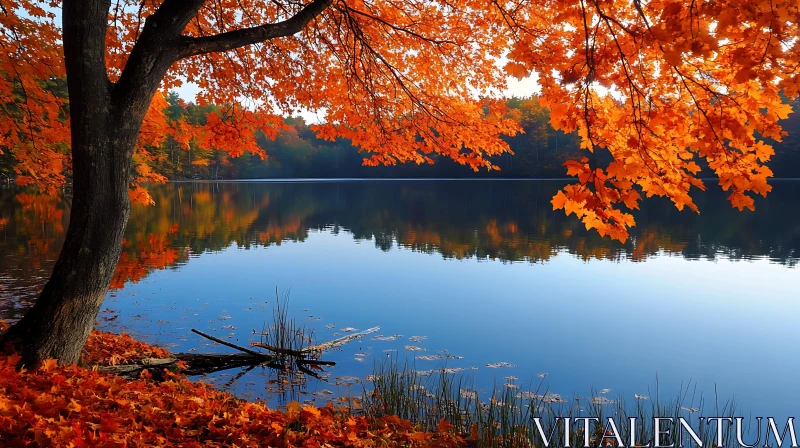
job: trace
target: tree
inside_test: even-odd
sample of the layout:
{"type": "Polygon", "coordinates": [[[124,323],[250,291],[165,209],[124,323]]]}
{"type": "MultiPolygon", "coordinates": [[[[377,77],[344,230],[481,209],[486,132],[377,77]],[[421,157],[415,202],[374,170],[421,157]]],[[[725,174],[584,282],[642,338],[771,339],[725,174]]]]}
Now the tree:
{"type": "MultiPolygon", "coordinates": [[[[376,151],[371,163],[424,162],[431,151],[442,152],[472,167],[491,166],[484,156],[500,153],[508,149],[498,135],[515,132],[515,125],[504,117],[502,103],[472,99],[470,87],[484,91],[500,82],[502,74],[492,68],[491,55],[473,51],[471,47],[498,48],[503,35],[492,31],[475,39],[467,23],[483,18],[483,10],[451,9],[443,3],[407,3],[403,8],[318,0],[306,3],[181,0],[148,1],[70,0],[62,2],[60,31],[55,23],[56,15],[33,0],[3,2],[2,14],[4,59],[1,65],[3,105],[22,104],[19,110],[4,109],[2,146],[19,160],[17,183],[53,187],[64,181],[63,166],[71,162],[73,193],[70,223],[58,261],[35,306],[5,334],[30,364],[47,357],[74,363],[93,325],[119,258],[123,231],[130,212],[129,187],[136,174],[146,177],[150,172],[133,172],[135,149],[159,141],[141,141],[159,132],[146,132],[148,123],[160,123],[165,104],[157,90],[174,86],[184,77],[201,85],[204,102],[235,105],[242,96],[256,100],[253,109],[231,108],[235,121],[214,113],[207,116],[205,143],[232,151],[244,147],[256,148],[254,133],[279,128],[272,106],[290,110],[302,106],[327,109],[328,123],[317,131],[328,139],[343,136],[376,151]],[[48,84],[66,78],[68,99],[54,95],[48,84]],[[58,44],[63,39],[63,57],[58,44]]],[[[132,195],[139,200],[146,194],[137,186],[132,195]]]]}
{"type": "Polygon", "coordinates": [[[60,29],[54,13],[37,0],[8,0],[1,4],[0,148],[14,157],[17,182],[51,189],[65,181],[65,172],[71,168],[74,189],[70,223],[59,259],[35,306],[5,334],[30,364],[48,357],[75,363],[112,278],[130,208],[130,199],[149,200],[135,181],[152,173],[134,166],[137,150],[162,143],[167,104],[160,93],[188,79],[200,85],[203,104],[229,105],[223,114],[209,113],[199,142],[240,156],[239,148],[254,148],[257,131],[273,135],[283,125],[275,110],[291,113],[302,107],[325,112],[326,122],[313,127],[319,138],[347,138],[369,155],[364,164],[431,163],[437,154],[476,169],[497,169],[490,159],[510,150],[500,134],[513,135],[518,129],[501,101],[490,98],[510,74],[521,78],[536,73],[542,86],[541,105],[549,109],[551,125],[567,133],[577,129],[592,157],[567,163],[568,173],[579,179],[553,199],[553,205],[581,218],[586,226],[623,241],[634,218],[618,207],[637,208],[640,194],[669,196],[677,206],[695,208],[688,191],[692,187],[704,188],[695,159],[704,158],[737,207],[752,207],[748,192],[767,194],[771,148],[753,135],[779,139],[783,133],[777,121],[790,111],[778,93],[795,98],[800,83],[796,0],[676,1],[558,0],[549,2],[416,0],[397,2],[370,0],[321,0],[260,2],[248,0],[63,0],[60,29]],[[605,168],[598,166],[602,150],[611,161],[605,168]],[[68,95],[57,95],[65,77],[68,95]],[[248,107],[236,107],[244,97],[248,107]]]}

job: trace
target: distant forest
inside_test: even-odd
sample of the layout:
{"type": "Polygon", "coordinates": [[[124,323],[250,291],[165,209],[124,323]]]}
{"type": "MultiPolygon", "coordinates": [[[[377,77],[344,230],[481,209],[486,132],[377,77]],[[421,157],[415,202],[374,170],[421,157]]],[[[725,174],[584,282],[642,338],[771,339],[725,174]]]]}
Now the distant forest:
{"type": "MultiPolygon", "coordinates": [[[[226,152],[214,150],[184,149],[168,141],[152,151],[157,157],[151,163],[154,170],[172,180],[201,179],[315,178],[548,178],[565,177],[564,161],[579,154],[577,134],[565,134],[550,127],[548,111],[540,106],[537,98],[508,98],[507,106],[520,120],[524,133],[506,139],[514,153],[492,158],[501,171],[474,171],[445,157],[433,157],[435,164],[366,167],[361,164],[365,156],[347,140],[327,141],[317,138],[309,125],[300,117],[286,117],[287,128],[273,141],[261,135],[257,142],[268,154],[267,160],[247,153],[239,157],[230,157],[226,152]]],[[[795,113],[782,123],[789,136],[781,143],[774,143],[776,153],[769,165],[776,177],[800,177],[800,114],[795,113]]],[[[200,121],[208,110],[191,104],[187,107],[174,92],[167,97],[170,118],[179,119],[181,114],[195,115],[200,121]]],[[[800,101],[793,105],[796,112],[800,109],[800,101]]]]}
{"type": "MultiPolygon", "coordinates": [[[[477,172],[446,157],[432,154],[433,164],[406,164],[372,167],[362,165],[362,160],[369,155],[360,151],[347,140],[328,141],[317,138],[311,126],[298,116],[285,118],[286,129],[280,131],[275,139],[270,139],[260,132],[256,135],[257,144],[267,152],[266,160],[247,151],[240,157],[232,157],[227,151],[201,148],[195,142],[179,143],[170,134],[156,147],[148,146],[149,157],[138,162],[149,166],[148,170],[172,180],[294,178],[566,178],[565,161],[587,153],[579,150],[579,139],[576,133],[568,134],[554,130],[549,124],[549,111],[540,105],[536,97],[507,99],[508,114],[519,121],[525,133],[505,138],[514,153],[490,158],[500,171],[481,170],[477,172]]],[[[775,177],[800,177],[800,99],[793,104],[794,113],[781,124],[789,134],[781,143],[772,142],[776,153],[768,165],[773,171],[775,177]]],[[[221,113],[223,107],[211,105],[201,106],[183,101],[174,91],[167,95],[166,119],[172,122],[183,122],[204,126],[210,113],[221,113]]],[[[11,152],[0,149],[0,181],[10,181],[14,176],[14,159],[11,152]]],[[[610,161],[610,154],[598,151],[595,157],[600,164],[610,161]]],[[[705,168],[703,174],[711,178],[712,173],[705,168]]],[[[704,168],[703,160],[697,163],[704,168]]]]}

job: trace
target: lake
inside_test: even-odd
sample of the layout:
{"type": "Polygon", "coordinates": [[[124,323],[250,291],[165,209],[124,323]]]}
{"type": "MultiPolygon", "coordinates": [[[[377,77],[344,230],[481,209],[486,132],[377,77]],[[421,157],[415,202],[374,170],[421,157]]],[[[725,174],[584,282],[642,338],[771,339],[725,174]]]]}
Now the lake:
{"type": "MultiPolygon", "coordinates": [[[[177,352],[223,352],[228,350],[189,332],[192,327],[241,345],[258,340],[279,294],[289,294],[290,315],[311,328],[320,342],[342,336],[344,328],[382,327],[379,333],[324,355],[336,363],[327,382],[309,378],[304,386],[281,388],[278,373],[260,367],[237,378],[238,370],[205,378],[242,396],[280,402],[290,399],[325,401],[331,397],[362,391],[351,377],[364,378],[387,356],[409,361],[417,370],[452,367],[473,380],[477,389],[487,391],[514,375],[523,390],[543,385],[566,399],[592,396],[595,390],[611,389],[607,397],[673,395],[688,384],[695,404],[704,396],[706,403],[734,399],[743,415],[784,417],[796,414],[800,397],[800,332],[796,321],[800,310],[800,181],[773,181],[774,190],[767,199],[757,199],[755,212],[736,212],[711,181],[709,192],[695,194],[702,214],[678,211],[663,199],[645,200],[630,238],[624,245],[587,231],[575,218],[553,211],[549,201],[564,181],[491,180],[424,180],[194,182],[149,186],[156,206],[134,206],[125,238],[124,251],[99,321],[101,330],[124,331],[177,352]],[[487,368],[494,363],[508,363],[514,367],[487,368]]],[[[46,280],[61,245],[68,220],[68,202],[59,197],[35,195],[0,189],[0,315],[12,321],[22,315],[46,280]]]]}

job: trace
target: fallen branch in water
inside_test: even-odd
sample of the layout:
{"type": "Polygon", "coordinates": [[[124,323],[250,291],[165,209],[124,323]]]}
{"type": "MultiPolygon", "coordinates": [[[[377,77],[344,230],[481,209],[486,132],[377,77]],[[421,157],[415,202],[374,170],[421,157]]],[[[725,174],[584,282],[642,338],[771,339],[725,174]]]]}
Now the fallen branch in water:
{"type": "Polygon", "coordinates": [[[332,366],[336,365],[336,363],[332,361],[328,361],[309,359],[298,359],[297,362],[299,363],[311,365],[317,365],[332,366]]]}
{"type": "MultiPolygon", "coordinates": [[[[182,369],[182,373],[191,376],[208,374],[240,367],[252,367],[260,365],[283,370],[286,366],[275,363],[276,357],[265,353],[252,350],[220,339],[195,329],[191,329],[192,332],[212,341],[236,350],[242,353],[222,354],[182,353],[173,354],[170,358],[146,358],[130,364],[110,366],[98,366],[97,370],[127,377],[137,377],[142,370],[157,367],[161,367],[176,370],[178,361],[186,362],[186,368],[182,369]]],[[[343,345],[372,333],[379,331],[380,327],[374,327],[361,332],[347,335],[340,338],[300,350],[285,349],[258,342],[251,343],[252,347],[263,348],[277,354],[294,358],[294,363],[298,370],[317,376],[304,366],[335,366],[336,362],[310,359],[306,357],[343,345]]]]}
{"type": "Polygon", "coordinates": [[[361,338],[369,334],[375,333],[380,330],[380,327],[374,327],[358,333],[354,333],[328,342],[305,348],[303,352],[309,353],[316,352],[320,352],[349,343],[353,340],[361,338]]]}
{"type": "Polygon", "coordinates": [[[260,342],[251,342],[251,347],[263,348],[277,354],[293,357],[303,358],[313,353],[317,353],[346,344],[354,340],[379,331],[381,327],[374,327],[358,333],[354,333],[331,341],[301,349],[302,350],[295,350],[277,347],[260,342]]]}
{"type": "Polygon", "coordinates": [[[141,360],[134,364],[128,364],[105,366],[97,366],[97,370],[103,372],[117,374],[115,375],[126,377],[137,377],[142,370],[155,367],[176,368],[176,364],[180,360],[174,357],[168,358],[146,358],[141,360]]]}
{"type": "Polygon", "coordinates": [[[276,347],[264,343],[258,342],[250,343],[251,347],[256,347],[265,349],[277,354],[282,355],[293,357],[303,357],[307,354],[305,350],[301,351],[276,347]]]}
{"type": "Polygon", "coordinates": [[[207,334],[195,329],[191,329],[191,331],[207,339],[242,352],[237,354],[205,354],[183,353],[174,355],[179,359],[187,364],[187,368],[183,371],[187,375],[203,375],[239,367],[246,367],[260,365],[265,365],[269,366],[275,359],[275,357],[228,342],[207,334]]]}
{"type": "Polygon", "coordinates": [[[261,356],[257,357],[244,353],[222,354],[180,353],[179,353],[173,356],[186,363],[186,368],[183,373],[190,376],[195,375],[204,375],[221,371],[242,367],[251,367],[261,365],[265,365],[269,367],[273,367],[274,358],[261,356]]]}
{"type": "Polygon", "coordinates": [[[109,366],[96,366],[97,371],[109,373],[128,378],[138,378],[141,371],[145,369],[160,369],[164,368],[190,376],[203,375],[240,367],[246,367],[262,365],[272,367],[273,358],[260,356],[256,357],[244,353],[220,354],[177,353],[168,358],[146,358],[132,363],[109,366]],[[187,365],[183,370],[178,367],[178,361],[182,361],[187,365]]]}
{"type": "Polygon", "coordinates": [[[268,358],[268,356],[262,353],[245,348],[228,342],[209,335],[195,329],[191,329],[191,331],[203,337],[218,343],[251,355],[252,356],[257,357],[268,358]]]}

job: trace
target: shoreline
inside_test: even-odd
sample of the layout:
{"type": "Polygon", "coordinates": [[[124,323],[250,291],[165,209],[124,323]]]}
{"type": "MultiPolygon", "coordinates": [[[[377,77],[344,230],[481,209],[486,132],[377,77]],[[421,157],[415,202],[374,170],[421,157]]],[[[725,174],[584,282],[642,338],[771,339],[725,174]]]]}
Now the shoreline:
{"type": "Polygon", "coordinates": [[[429,446],[450,447],[463,446],[464,440],[444,424],[437,433],[421,431],[418,425],[394,416],[375,418],[353,415],[347,408],[330,405],[319,407],[290,402],[285,411],[271,409],[261,402],[250,402],[206,384],[190,380],[183,375],[166,372],[163,381],[153,381],[153,374],[144,369],[139,379],[128,380],[113,374],[100,372],[95,367],[100,363],[128,362],[137,354],[162,354],[166,351],[134,340],[126,335],[117,336],[95,330],[85,348],[83,360],[92,364],[92,370],[75,365],[59,366],[55,360],[46,360],[36,370],[19,366],[20,356],[13,354],[0,355],[0,439],[10,446],[28,446],[32,441],[40,446],[153,446],[275,446],[280,447],[303,446],[429,446]],[[115,352],[127,355],[112,359],[103,357],[115,352]]]}

